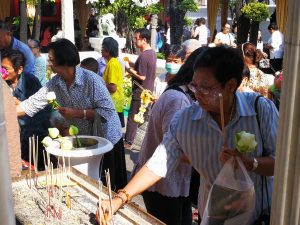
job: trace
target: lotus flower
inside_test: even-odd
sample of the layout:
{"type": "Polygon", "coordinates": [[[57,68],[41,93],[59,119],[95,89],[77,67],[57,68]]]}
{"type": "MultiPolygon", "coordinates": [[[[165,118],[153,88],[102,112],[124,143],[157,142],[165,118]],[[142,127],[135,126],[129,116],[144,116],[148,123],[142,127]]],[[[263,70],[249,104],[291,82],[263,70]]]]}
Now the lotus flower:
{"type": "Polygon", "coordinates": [[[79,131],[77,127],[73,125],[70,125],[69,129],[69,133],[71,136],[75,136],[77,145],[77,147],[81,147],[82,146],[80,141],[77,135],[78,135],[79,131]]]}
{"type": "Polygon", "coordinates": [[[63,138],[61,140],[61,149],[64,150],[72,150],[73,149],[73,145],[71,141],[67,139],[63,138]]]}
{"type": "Polygon", "coordinates": [[[56,128],[48,128],[48,130],[49,136],[53,139],[57,138],[59,135],[59,130],[56,128]]]}
{"type": "Polygon", "coordinates": [[[61,106],[59,104],[56,100],[56,96],[55,92],[48,92],[46,96],[48,103],[54,108],[52,109],[56,109],[61,106]]]}
{"type": "Polygon", "coordinates": [[[250,133],[244,132],[246,131],[241,131],[235,135],[235,142],[236,148],[239,152],[244,153],[249,152],[253,152],[255,149],[257,145],[257,143],[255,139],[255,135],[250,133]]]}
{"type": "Polygon", "coordinates": [[[42,140],[41,144],[42,143],[44,146],[45,147],[50,147],[51,146],[53,141],[51,137],[47,136],[42,140]]]}
{"type": "Polygon", "coordinates": [[[3,80],[7,79],[8,75],[8,73],[6,69],[5,68],[1,68],[0,74],[1,72],[2,76],[2,79],[5,79],[3,80]]]}

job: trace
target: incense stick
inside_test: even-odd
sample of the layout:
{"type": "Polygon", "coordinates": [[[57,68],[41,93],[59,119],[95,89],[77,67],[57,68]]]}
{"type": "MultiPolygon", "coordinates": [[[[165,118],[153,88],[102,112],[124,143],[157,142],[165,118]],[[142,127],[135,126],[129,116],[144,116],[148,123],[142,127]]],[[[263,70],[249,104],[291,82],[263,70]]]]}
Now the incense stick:
{"type": "Polygon", "coordinates": [[[100,177],[98,181],[99,189],[99,196],[98,200],[99,206],[98,208],[99,212],[99,218],[101,224],[102,221],[102,208],[101,210],[102,204],[101,194],[102,192],[102,183],[100,179],[100,177]]]}
{"type": "Polygon", "coordinates": [[[31,137],[29,137],[29,165],[28,170],[29,168],[29,177],[31,180],[31,163],[32,149],[31,141],[31,137]]]}
{"type": "Polygon", "coordinates": [[[35,142],[35,138],[34,134],[32,138],[32,142],[33,156],[34,170],[35,174],[37,172],[36,167],[36,149],[35,142]]]}
{"type": "Polygon", "coordinates": [[[222,135],[225,142],[225,128],[224,113],[224,108],[223,101],[223,97],[222,93],[219,93],[220,109],[221,124],[222,134],[222,135]]]}
{"type": "Polygon", "coordinates": [[[36,136],[36,163],[37,161],[36,169],[37,173],[38,171],[38,161],[39,149],[39,145],[38,140],[39,142],[38,136],[36,136]]]}
{"type": "Polygon", "coordinates": [[[110,173],[108,168],[105,172],[107,186],[108,190],[109,198],[110,207],[109,208],[109,213],[111,219],[112,217],[112,196],[111,189],[110,174],[110,173]]]}

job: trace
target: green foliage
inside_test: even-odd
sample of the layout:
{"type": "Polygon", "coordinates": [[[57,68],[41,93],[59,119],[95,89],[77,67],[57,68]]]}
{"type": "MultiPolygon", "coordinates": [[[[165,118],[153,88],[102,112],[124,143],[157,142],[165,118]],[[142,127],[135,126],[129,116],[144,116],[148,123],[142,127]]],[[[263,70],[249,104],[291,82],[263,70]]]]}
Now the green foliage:
{"type": "Polygon", "coordinates": [[[268,7],[266,3],[257,2],[257,0],[253,2],[246,4],[241,10],[241,11],[245,16],[247,18],[253,21],[261,22],[265,20],[270,17],[270,13],[268,7]]]}
{"type": "Polygon", "coordinates": [[[184,17],[184,25],[187,26],[192,26],[193,22],[194,21],[190,18],[186,17],[184,17]]]}
{"type": "MultiPolygon", "coordinates": [[[[13,17],[12,25],[16,27],[19,27],[20,25],[20,17],[13,17]]],[[[27,17],[27,23],[29,26],[33,26],[33,22],[34,22],[33,18],[29,17],[27,17]]]]}
{"type": "Polygon", "coordinates": [[[124,12],[126,15],[128,19],[128,25],[130,29],[134,29],[144,27],[145,23],[146,25],[146,21],[144,18],[145,15],[156,14],[160,13],[163,9],[161,3],[154,4],[148,7],[140,7],[135,4],[132,0],[117,0],[112,4],[105,0],[100,0],[92,5],[95,9],[96,7],[101,15],[109,13],[115,14],[119,12],[124,12]]]}
{"type": "Polygon", "coordinates": [[[187,12],[185,11],[188,11],[194,12],[198,11],[198,6],[196,2],[197,1],[191,0],[181,0],[178,4],[177,6],[179,10],[187,12]]]}
{"type": "Polygon", "coordinates": [[[158,52],[156,53],[157,59],[165,59],[165,57],[164,53],[158,52]]]}

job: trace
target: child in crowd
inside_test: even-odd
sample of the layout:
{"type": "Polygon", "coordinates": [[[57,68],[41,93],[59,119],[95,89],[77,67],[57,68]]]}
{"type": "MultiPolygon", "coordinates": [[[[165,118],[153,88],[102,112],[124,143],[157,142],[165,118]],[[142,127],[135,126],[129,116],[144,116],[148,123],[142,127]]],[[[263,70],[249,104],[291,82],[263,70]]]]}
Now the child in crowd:
{"type": "Polygon", "coordinates": [[[85,69],[89,70],[97,74],[98,74],[98,64],[97,60],[91,57],[87,58],[81,61],[80,67],[84,68],[85,69]]]}

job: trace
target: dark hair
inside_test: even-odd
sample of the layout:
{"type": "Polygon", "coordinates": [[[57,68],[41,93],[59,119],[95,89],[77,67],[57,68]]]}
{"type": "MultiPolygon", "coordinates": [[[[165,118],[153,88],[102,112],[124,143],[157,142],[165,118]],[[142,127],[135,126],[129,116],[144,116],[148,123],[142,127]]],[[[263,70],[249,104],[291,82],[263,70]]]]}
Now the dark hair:
{"type": "Polygon", "coordinates": [[[180,45],[171,45],[169,49],[167,49],[166,54],[165,52],[166,58],[170,56],[170,55],[174,55],[177,58],[181,58],[181,60],[184,60],[186,53],[186,52],[182,46],[180,45]]]}
{"type": "Polygon", "coordinates": [[[191,53],[191,55],[187,58],[186,62],[182,65],[177,73],[168,83],[168,86],[189,84],[192,80],[194,72],[193,66],[194,64],[195,59],[196,61],[197,56],[206,50],[209,47],[200,47],[191,53]]]}
{"type": "Polygon", "coordinates": [[[255,65],[263,58],[263,56],[262,52],[258,49],[251,43],[243,43],[241,47],[242,53],[244,58],[248,58],[254,66],[255,65]]]}
{"type": "Polygon", "coordinates": [[[11,26],[9,22],[5,22],[2,20],[0,20],[0,30],[7,32],[11,32],[11,26]]]}
{"type": "Polygon", "coordinates": [[[215,79],[224,87],[227,82],[228,81],[233,78],[237,80],[237,87],[239,86],[242,80],[242,76],[244,65],[242,57],[239,50],[231,48],[227,48],[223,46],[217,46],[219,47],[209,48],[197,57],[196,61],[194,65],[194,71],[200,68],[207,68],[212,70],[215,79]]]}
{"type": "Polygon", "coordinates": [[[61,66],[75,66],[79,64],[80,60],[79,53],[76,47],[72,42],[67,39],[62,38],[54,42],[49,43],[48,47],[48,51],[53,50],[54,55],[55,59],[55,64],[61,66]]]}
{"type": "Polygon", "coordinates": [[[118,42],[113,38],[111,37],[107,37],[103,39],[102,46],[103,47],[108,51],[110,56],[113,57],[118,57],[119,52],[118,48],[119,48],[118,42]]]}
{"type": "Polygon", "coordinates": [[[31,46],[35,48],[40,48],[40,41],[39,41],[35,39],[28,39],[28,42],[32,42],[34,46],[31,46]]]}
{"type": "Polygon", "coordinates": [[[200,20],[200,24],[205,24],[206,22],[205,18],[201,17],[200,20]]]}
{"type": "Polygon", "coordinates": [[[81,67],[89,70],[92,71],[97,74],[98,72],[98,68],[99,66],[97,60],[91,57],[90,57],[88,58],[87,58],[81,61],[80,65],[81,67]]]}
{"type": "Polygon", "coordinates": [[[276,23],[270,23],[268,26],[268,30],[278,30],[278,27],[276,23]]]}
{"type": "Polygon", "coordinates": [[[200,26],[201,25],[200,21],[201,23],[201,18],[197,18],[194,23],[195,25],[200,26]]]}
{"type": "Polygon", "coordinates": [[[136,29],[135,32],[135,33],[139,33],[140,38],[145,38],[147,43],[150,43],[151,35],[150,31],[148,29],[144,28],[138,28],[140,29],[136,29]]]}
{"type": "Polygon", "coordinates": [[[224,28],[226,24],[230,25],[227,21],[222,24],[222,28],[224,28]]]}
{"type": "Polygon", "coordinates": [[[14,69],[14,71],[16,71],[22,66],[24,68],[26,60],[23,54],[23,53],[18,50],[10,49],[6,49],[2,54],[2,59],[7,58],[10,60],[14,69]]]}

